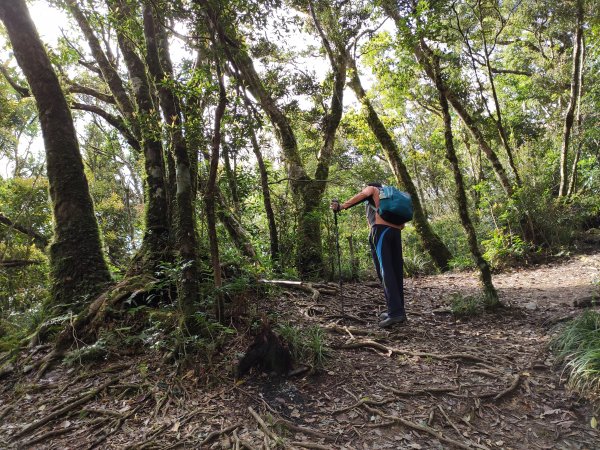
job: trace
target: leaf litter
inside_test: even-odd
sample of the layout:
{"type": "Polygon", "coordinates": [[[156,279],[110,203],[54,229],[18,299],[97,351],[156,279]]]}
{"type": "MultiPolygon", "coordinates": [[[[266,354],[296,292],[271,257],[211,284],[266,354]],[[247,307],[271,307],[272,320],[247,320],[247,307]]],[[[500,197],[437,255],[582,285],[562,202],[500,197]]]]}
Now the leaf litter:
{"type": "Polygon", "coordinates": [[[149,351],[74,369],[58,367],[36,383],[32,374],[15,372],[0,384],[0,448],[84,448],[171,449],[176,448],[239,449],[313,448],[332,449],[437,449],[456,448],[479,449],[599,449],[598,413],[590,403],[565,389],[561,368],[556,366],[547,345],[560,324],[581,311],[573,306],[573,300],[594,294],[592,282],[600,272],[600,252],[548,264],[511,270],[493,278],[506,308],[466,319],[447,313],[453,294],[471,295],[477,291],[477,275],[467,272],[405,279],[408,325],[385,331],[377,329],[377,316],[384,308],[383,292],[375,282],[343,285],[346,318],[340,316],[340,305],[335,284],[328,285],[321,296],[287,289],[278,299],[260,300],[262,309],[267,308],[297,327],[322,326],[331,351],[324,370],[285,378],[252,373],[241,383],[235,383],[231,374],[235,360],[249,340],[239,339],[225,349],[212,367],[177,367],[164,363],[158,354],[149,351]]]}

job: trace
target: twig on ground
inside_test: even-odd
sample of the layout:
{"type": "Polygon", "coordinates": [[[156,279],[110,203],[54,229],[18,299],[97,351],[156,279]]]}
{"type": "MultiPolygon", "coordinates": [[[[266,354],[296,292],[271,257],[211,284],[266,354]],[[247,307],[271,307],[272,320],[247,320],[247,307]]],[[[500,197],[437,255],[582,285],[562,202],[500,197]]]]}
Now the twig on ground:
{"type": "Polygon", "coordinates": [[[464,359],[462,360],[492,364],[477,356],[467,353],[458,353],[440,354],[424,352],[420,352],[404,350],[393,347],[389,347],[375,341],[369,340],[348,342],[340,347],[346,349],[348,349],[367,347],[375,348],[390,354],[400,354],[409,356],[413,356],[443,360],[464,359]]]}
{"type": "Polygon", "coordinates": [[[466,444],[447,437],[437,430],[433,428],[415,423],[398,416],[386,414],[382,411],[364,404],[362,406],[368,411],[388,420],[393,420],[409,428],[429,434],[435,437],[439,440],[465,450],[470,450],[473,448],[466,444]]]}
{"type": "Polygon", "coordinates": [[[297,447],[301,447],[310,449],[325,450],[329,450],[332,448],[329,446],[327,446],[315,443],[294,441],[296,442],[291,442],[290,445],[297,447]]]}
{"type": "Polygon", "coordinates": [[[363,405],[377,406],[381,406],[397,401],[395,398],[390,398],[379,400],[380,401],[374,400],[370,400],[367,398],[362,398],[353,404],[343,408],[331,411],[332,414],[337,414],[351,410],[363,405]]]}
{"type": "MultiPolygon", "coordinates": [[[[455,424],[449,417],[444,410],[442,406],[438,404],[437,406],[440,411],[446,420],[452,427],[457,433],[460,437],[464,436],[462,432],[460,430],[455,424]]],[[[489,447],[477,443],[471,440],[469,440],[470,445],[479,448],[483,450],[490,450],[489,447]]]]}
{"type": "Polygon", "coordinates": [[[218,437],[222,435],[230,432],[235,430],[241,426],[243,424],[239,423],[237,423],[220,430],[216,430],[209,433],[206,437],[200,444],[200,448],[204,448],[207,444],[211,442],[218,437]]]}
{"type": "Polygon", "coordinates": [[[91,391],[73,400],[68,404],[60,409],[57,410],[37,421],[36,421],[25,427],[19,432],[12,437],[13,440],[17,440],[53,420],[67,413],[81,405],[86,403],[112,384],[118,382],[123,376],[118,376],[110,379],[91,391]]]}
{"type": "Polygon", "coordinates": [[[248,410],[257,422],[263,431],[265,435],[272,439],[276,441],[278,440],[278,436],[270,430],[262,418],[254,411],[252,407],[248,407],[248,410]]]}
{"type": "Polygon", "coordinates": [[[109,432],[105,434],[99,438],[88,447],[88,450],[92,450],[93,449],[105,441],[111,436],[118,432],[121,428],[124,423],[127,419],[135,414],[138,410],[142,408],[143,405],[139,405],[127,414],[123,415],[118,419],[114,423],[113,421],[114,425],[109,432]]]}
{"type": "Polygon", "coordinates": [[[282,424],[290,430],[298,432],[327,440],[336,441],[337,437],[326,434],[319,431],[300,426],[293,423],[285,419],[279,418],[274,423],[273,425],[282,424]]]}

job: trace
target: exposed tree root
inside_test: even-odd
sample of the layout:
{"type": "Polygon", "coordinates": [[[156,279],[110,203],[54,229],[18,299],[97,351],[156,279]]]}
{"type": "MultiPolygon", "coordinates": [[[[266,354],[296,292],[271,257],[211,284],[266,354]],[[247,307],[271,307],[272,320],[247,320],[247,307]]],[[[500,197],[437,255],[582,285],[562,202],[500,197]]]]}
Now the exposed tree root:
{"type": "Polygon", "coordinates": [[[424,432],[433,436],[440,441],[466,450],[470,450],[474,447],[473,443],[466,444],[447,437],[437,430],[428,426],[418,424],[398,416],[387,414],[364,403],[361,406],[371,413],[376,414],[385,419],[394,421],[414,430],[424,432]]]}
{"type": "Polygon", "coordinates": [[[114,421],[112,423],[108,432],[102,435],[91,444],[88,448],[88,450],[92,450],[101,444],[107,439],[111,436],[118,432],[124,423],[127,419],[135,414],[144,405],[139,405],[128,413],[124,415],[120,415],[120,417],[114,421]]]}
{"type": "Polygon", "coordinates": [[[108,380],[96,388],[81,396],[68,402],[66,405],[44,417],[28,425],[12,437],[12,440],[17,440],[55,419],[64,415],[83,404],[88,402],[105,389],[112,384],[117,383],[125,375],[119,375],[108,380]]]}
{"type": "Polygon", "coordinates": [[[493,397],[493,400],[496,401],[508,395],[517,389],[519,385],[521,380],[521,375],[517,373],[514,377],[512,382],[509,387],[502,391],[498,393],[494,392],[483,394],[476,396],[479,398],[486,398],[493,397]]]}
{"type": "Polygon", "coordinates": [[[421,389],[412,390],[412,391],[401,390],[391,387],[385,386],[386,389],[390,391],[399,396],[415,396],[422,395],[443,394],[456,391],[458,389],[455,387],[437,387],[421,389]]]}
{"type": "Polygon", "coordinates": [[[284,426],[288,429],[294,431],[313,436],[319,438],[331,441],[336,441],[337,437],[326,434],[319,431],[314,430],[305,427],[299,426],[289,421],[282,418],[278,418],[274,423],[274,425],[282,424],[284,426]]]}
{"type": "Polygon", "coordinates": [[[364,348],[362,347],[378,349],[385,352],[390,356],[393,354],[397,354],[442,360],[449,360],[460,359],[468,361],[493,364],[477,356],[467,353],[457,353],[441,354],[422,352],[416,352],[390,347],[375,341],[367,340],[362,341],[350,341],[340,347],[344,349],[364,348]]]}
{"type": "Polygon", "coordinates": [[[349,334],[352,339],[355,335],[359,336],[364,335],[368,335],[372,336],[376,338],[381,338],[385,337],[385,335],[372,330],[348,326],[341,326],[337,324],[330,324],[323,327],[326,331],[341,334],[349,334]]]}
{"type": "Polygon", "coordinates": [[[231,432],[235,430],[241,426],[241,423],[237,423],[235,424],[230,426],[222,429],[220,430],[216,430],[209,433],[206,437],[200,444],[200,448],[203,448],[210,443],[215,439],[224,434],[231,432]]]}
{"type": "Polygon", "coordinates": [[[319,299],[321,294],[319,290],[315,288],[313,284],[308,282],[295,281],[283,280],[272,280],[260,279],[258,283],[277,285],[302,290],[311,294],[312,294],[311,301],[315,302],[319,299]]]}
{"type": "Polygon", "coordinates": [[[95,338],[99,329],[103,326],[110,313],[122,308],[122,303],[129,299],[133,300],[146,294],[153,290],[158,280],[148,275],[137,275],[126,279],[108,289],[95,300],[71,322],[66,325],[56,339],[53,350],[37,364],[39,368],[36,374],[36,379],[40,379],[49,367],[63,357],[67,351],[76,340],[87,340],[91,337],[95,338]]]}

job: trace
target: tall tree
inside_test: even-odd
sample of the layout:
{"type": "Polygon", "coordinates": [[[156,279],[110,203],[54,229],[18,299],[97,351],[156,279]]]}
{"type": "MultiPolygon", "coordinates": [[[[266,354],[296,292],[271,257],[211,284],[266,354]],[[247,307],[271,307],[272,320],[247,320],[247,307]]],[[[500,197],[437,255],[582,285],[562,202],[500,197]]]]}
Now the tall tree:
{"type": "Polygon", "coordinates": [[[491,305],[496,305],[498,302],[498,295],[492,281],[491,271],[489,265],[483,256],[478,244],[477,235],[468,211],[468,203],[465,189],[465,185],[454,146],[451,118],[448,101],[445,96],[446,91],[442,80],[443,76],[440,68],[439,59],[434,57],[433,65],[435,85],[438,91],[444,126],[444,136],[445,140],[446,156],[451,165],[455,183],[455,194],[460,220],[463,227],[467,235],[469,248],[478,268],[482,285],[487,298],[491,305]]]}
{"type": "Polygon", "coordinates": [[[143,10],[144,31],[146,40],[147,60],[149,71],[158,90],[160,105],[165,118],[171,146],[169,150],[174,156],[176,177],[175,210],[173,215],[174,221],[176,247],[182,266],[182,276],[180,281],[178,301],[185,317],[191,317],[194,311],[194,307],[198,294],[198,277],[196,248],[197,244],[196,236],[194,199],[192,183],[192,173],[187,142],[184,135],[180,100],[173,89],[175,83],[166,34],[160,23],[155,17],[156,12],[151,5],[144,5],[143,10]]]}
{"type": "Polygon", "coordinates": [[[54,217],[54,235],[50,248],[50,265],[52,306],[63,308],[67,305],[81,306],[84,300],[98,293],[105,283],[110,282],[110,275],[101,250],[101,242],[97,223],[71,114],[57,78],[30,16],[24,0],[1,0],[0,5],[0,18],[5,24],[16,58],[26,77],[36,101],[46,150],[47,170],[54,217]]]}
{"type": "Polygon", "coordinates": [[[560,157],[560,164],[559,171],[560,175],[559,198],[567,195],[569,185],[568,174],[568,151],[570,143],[576,108],[580,96],[583,48],[584,4],[584,0],[577,0],[576,5],[576,20],[574,37],[573,58],[571,85],[569,101],[564,121],[563,132],[563,138],[560,157]]]}
{"type": "Polygon", "coordinates": [[[254,62],[243,44],[242,38],[228,18],[224,17],[224,10],[216,7],[213,2],[206,0],[196,0],[212,27],[217,41],[233,67],[231,73],[239,82],[243,84],[258,101],[273,125],[276,135],[281,146],[286,164],[291,187],[299,208],[298,227],[297,268],[301,277],[312,277],[321,275],[324,269],[323,265],[320,218],[318,210],[325,191],[335,140],[335,134],[340,122],[343,110],[343,91],[345,86],[346,70],[345,53],[332,48],[327,41],[323,40],[333,72],[333,89],[328,110],[323,119],[323,143],[318,156],[314,177],[309,176],[301,157],[295,133],[290,120],[266,87],[254,66],[254,62]]]}
{"type": "MultiPolygon", "coordinates": [[[[418,19],[417,12],[417,1],[411,1],[403,8],[398,7],[396,0],[382,0],[382,6],[386,14],[393,19],[399,30],[406,35],[404,39],[409,45],[417,60],[421,65],[426,75],[435,83],[435,76],[431,61],[434,51],[424,37],[418,35],[408,23],[414,19],[418,19]],[[406,17],[401,14],[404,8],[406,17]]],[[[456,112],[488,159],[500,184],[508,196],[512,194],[514,190],[511,182],[498,156],[487,140],[479,125],[464,103],[461,95],[444,80],[441,79],[445,97],[456,112]]],[[[421,27],[421,21],[417,20],[421,27]]]]}

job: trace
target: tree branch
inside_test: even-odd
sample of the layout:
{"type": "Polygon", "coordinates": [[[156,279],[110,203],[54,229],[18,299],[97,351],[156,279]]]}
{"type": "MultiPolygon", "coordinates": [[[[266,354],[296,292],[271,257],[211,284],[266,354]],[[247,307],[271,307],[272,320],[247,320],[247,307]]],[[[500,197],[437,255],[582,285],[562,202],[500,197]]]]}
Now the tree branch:
{"type": "Polygon", "coordinates": [[[39,248],[44,249],[48,245],[49,241],[47,238],[34,230],[28,227],[19,224],[15,222],[0,212],[0,223],[1,223],[21,233],[29,236],[33,238],[34,242],[39,248]]]}
{"type": "Polygon", "coordinates": [[[21,98],[31,97],[31,93],[28,87],[20,86],[10,75],[7,70],[5,66],[0,64],[0,71],[12,88],[19,94],[21,98]]]}
{"type": "Polygon", "coordinates": [[[131,147],[137,151],[141,151],[141,147],[139,142],[131,132],[123,119],[108,112],[99,107],[82,103],[75,102],[70,104],[72,109],[80,110],[90,112],[99,116],[106,120],[111,125],[121,133],[131,147]]]}

